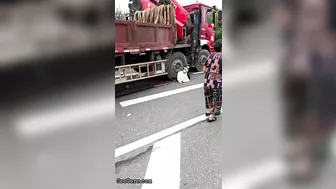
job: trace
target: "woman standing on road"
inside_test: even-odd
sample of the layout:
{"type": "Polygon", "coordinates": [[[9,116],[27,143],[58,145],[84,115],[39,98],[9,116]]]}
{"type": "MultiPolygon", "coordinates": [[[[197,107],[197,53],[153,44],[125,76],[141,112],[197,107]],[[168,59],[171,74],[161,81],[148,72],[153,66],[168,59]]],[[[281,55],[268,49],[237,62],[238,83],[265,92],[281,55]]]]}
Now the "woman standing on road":
{"type": "Polygon", "coordinates": [[[286,42],[288,49],[286,60],[284,63],[284,87],[285,101],[288,108],[287,113],[288,121],[287,136],[290,141],[288,149],[288,158],[293,178],[305,180],[309,178],[314,178],[320,167],[321,163],[325,162],[329,156],[330,150],[330,139],[335,121],[336,103],[335,99],[336,93],[336,59],[335,34],[330,29],[329,23],[331,13],[329,9],[332,1],[326,0],[299,0],[291,1],[285,0],[283,1],[295,3],[287,7],[287,11],[292,16],[286,21],[290,21],[289,28],[285,31],[290,31],[286,42]]]}
{"type": "Polygon", "coordinates": [[[204,89],[205,103],[207,111],[206,114],[208,123],[209,122],[210,122],[216,121],[216,115],[220,115],[221,111],[222,101],[222,44],[220,40],[215,42],[214,47],[215,53],[210,55],[203,69],[204,74],[205,72],[204,85],[204,89]]]}

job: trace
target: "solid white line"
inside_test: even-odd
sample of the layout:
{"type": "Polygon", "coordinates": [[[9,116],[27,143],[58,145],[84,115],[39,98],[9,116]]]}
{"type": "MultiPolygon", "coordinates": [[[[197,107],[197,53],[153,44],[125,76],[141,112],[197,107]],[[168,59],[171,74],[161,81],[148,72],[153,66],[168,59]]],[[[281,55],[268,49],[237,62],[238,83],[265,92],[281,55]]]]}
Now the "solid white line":
{"type": "MultiPolygon", "coordinates": [[[[180,131],[190,127],[198,123],[207,119],[208,118],[204,115],[200,115],[200,116],[194,118],[179,124],[166,129],[144,138],[131,143],[124,146],[120,147],[115,150],[115,158],[119,157],[130,152],[135,150],[146,145],[153,143],[180,131]]],[[[222,113],[222,108],[221,111],[222,113]]]]}
{"type": "Polygon", "coordinates": [[[120,105],[123,107],[125,107],[137,104],[144,102],[161,98],[169,96],[176,94],[185,92],[196,89],[204,87],[203,86],[203,84],[198,84],[194,85],[177,89],[164,92],[151,95],[143,97],[138,98],[131,100],[120,102],[120,105]]]}
{"type": "Polygon", "coordinates": [[[145,179],[152,179],[152,184],[143,184],[141,189],[180,189],[180,169],[181,147],[181,134],[177,133],[162,140],[155,143],[153,148],[145,175],[145,179]]]}
{"type": "MultiPolygon", "coordinates": [[[[274,74],[276,70],[276,65],[268,61],[264,61],[264,62],[237,68],[232,71],[223,72],[223,90],[225,90],[233,88],[240,87],[239,85],[249,83],[258,80],[264,79],[274,74]]],[[[121,106],[124,107],[130,106],[141,103],[173,95],[193,90],[203,88],[203,83],[198,84],[173,90],[168,91],[155,94],[134,99],[121,102],[120,103],[121,106]]]]}
{"type": "MultiPolygon", "coordinates": [[[[273,158],[270,160],[264,161],[258,164],[242,169],[238,171],[234,174],[232,174],[228,177],[222,176],[222,189],[253,189],[269,181],[273,181],[275,179],[283,177],[287,172],[288,170],[285,163],[282,159],[278,158],[273,158]]],[[[332,151],[332,155],[336,157],[336,136],[334,133],[331,143],[332,151]]]]}
{"type": "MultiPolygon", "coordinates": [[[[268,160],[247,168],[237,171],[237,173],[233,174],[229,177],[222,177],[222,189],[253,189],[268,181],[271,181],[277,178],[280,178],[286,174],[288,170],[285,163],[282,159],[278,158],[273,158],[270,160],[268,160]]],[[[336,135],[334,134],[331,144],[332,144],[332,152],[333,156],[336,156],[336,135]]]]}
{"type": "Polygon", "coordinates": [[[226,73],[224,71],[223,76],[223,90],[227,90],[229,89],[241,87],[241,85],[247,84],[253,82],[266,79],[275,74],[276,72],[276,65],[271,63],[261,63],[263,64],[254,65],[243,67],[240,68],[235,71],[230,71],[226,73]]]}
{"type": "Polygon", "coordinates": [[[253,189],[260,186],[262,184],[266,181],[268,181],[283,176],[286,172],[286,168],[284,162],[278,159],[274,159],[270,161],[262,162],[261,164],[246,168],[246,169],[241,170],[227,178],[222,178],[222,189],[253,189]]]}
{"type": "Polygon", "coordinates": [[[86,124],[81,124],[89,121],[98,120],[104,117],[114,115],[114,107],[115,105],[114,98],[110,98],[96,102],[82,104],[78,104],[71,106],[60,108],[55,110],[54,108],[51,110],[41,110],[32,114],[23,115],[19,115],[15,118],[15,122],[16,128],[19,134],[26,138],[37,137],[43,135],[49,134],[63,130],[71,128],[84,126],[86,124]]]}
{"type": "Polygon", "coordinates": [[[118,157],[128,153],[146,145],[153,143],[161,139],[171,135],[196,124],[199,122],[204,121],[206,118],[205,114],[192,119],[174,126],[154,134],[139,140],[126,145],[118,148],[115,151],[115,157],[118,157]]]}
{"type": "MultiPolygon", "coordinates": [[[[33,114],[20,115],[15,118],[17,130],[22,135],[26,137],[33,137],[51,133],[65,129],[82,126],[84,122],[110,115],[113,115],[114,111],[114,98],[110,99],[106,99],[102,101],[89,104],[79,105],[75,105],[72,107],[63,108],[58,110],[52,109],[52,111],[42,110],[33,114]]],[[[264,64],[266,65],[261,65],[239,70],[234,72],[229,72],[223,76],[224,83],[223,84],[223,90],[228,89],[228,87],[237,87],[239,83],[246,83],[246,81],[252,81],[256,79],[265,79],[265,76],[272,74],[272,70],[274,66],[264,64]]],[[[145,97],[128,101],[122,102],[123,105],[127,106],[167,96],[200,88],[202,88],[203,84],[198,84],[196,85],[190,86],[145,97]]]]}

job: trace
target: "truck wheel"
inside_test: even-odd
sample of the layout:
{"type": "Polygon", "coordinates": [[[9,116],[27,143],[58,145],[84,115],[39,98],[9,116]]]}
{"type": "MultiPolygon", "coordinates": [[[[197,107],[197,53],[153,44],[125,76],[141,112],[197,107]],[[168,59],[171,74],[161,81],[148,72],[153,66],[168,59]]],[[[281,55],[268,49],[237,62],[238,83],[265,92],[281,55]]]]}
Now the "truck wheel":
{"type": "Polygon", "coordinates": [[[167,67],[168,77],[173,80],[177,78],[177,74],[180,70],[181,72],[186,65],[187,67],[187,61],[186,57],[183,53],[179,52],[174,52],[174,53],[170,55],[167,59],[167,67]]]}
{"type": "Polygon", "coordinates": [[[204,49],[200,51],[199,54],[199,58],[195,65],[195,67],[197,70],[197,71],[201,72],[203,69],[203,67],[206,63],[207,59],[208,58],[210,54],[208,50],[204,49]]]}

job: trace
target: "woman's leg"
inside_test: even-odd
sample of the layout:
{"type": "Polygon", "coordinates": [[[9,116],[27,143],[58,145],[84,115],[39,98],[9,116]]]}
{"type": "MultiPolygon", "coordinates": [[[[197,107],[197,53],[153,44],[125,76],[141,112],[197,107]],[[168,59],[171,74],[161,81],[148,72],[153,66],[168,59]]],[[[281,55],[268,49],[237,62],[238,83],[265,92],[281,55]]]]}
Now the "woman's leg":
{"type": "Polygon", "coordinates": [[[208,87],[204,87],[204,94],[205,100],[205,104],[206,110],[207,108],[206,115],[209,116],[213,111],[213,102],[212,89],[208,87]]]}
{"type": "Polygon", "coordinates": [[[214,89],[214,94],[215,106],[216,108],[214,112],[215,115],[219,115],[221,114],[222,104],[222,88],[217,88],[219,89],[214,89]]]}
{"type": "Polygon", "coordinates": [[[325,162],[328,158],[330,151],[330,139],[332,132],[332,127],[334,123],[335,111],[336,104],[334,99],[336,94],[335,87],[336,87],[334,78],[329,76],[325,76],[323,77],[317,78],[318,80],[315,85],[320,87],[314,90],[321,94],[313,96],[314,98],[312,100],[316,101],[316,108],[319,113],[318,119],[320,123],[318,128],[320,134],[318,139],[316,142],[314,150],[313,155],[317,163],[321,163],[325,162]]]}
{"type": "Polygon", "coordinates": [[[207,120],[209,122],[211,122],[216,121],[216,117],[214,113],[214,112],[216,109],[216,95],[215,97],[216,93],[216,89],[211,88],[209,89],[210,95],[209,94],[210,98],[210,104],[211,114],[209,114],[209,116],[207,120]]]}

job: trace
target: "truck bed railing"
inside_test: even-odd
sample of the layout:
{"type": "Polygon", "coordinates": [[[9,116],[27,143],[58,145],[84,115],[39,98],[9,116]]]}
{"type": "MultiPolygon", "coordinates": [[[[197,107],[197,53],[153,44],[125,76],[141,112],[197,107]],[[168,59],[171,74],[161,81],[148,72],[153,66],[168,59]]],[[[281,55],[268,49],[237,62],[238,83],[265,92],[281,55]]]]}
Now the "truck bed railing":
{"type": "Polygon", "coordinates": [[[115,67],[115,82],[116,86],[118,84],[130,82],[159,76],[162,75],[167,75],[166,68],[166,61],[168,60],[158,60],[160,61],[155,61],[142,63],[126,65],[118,66],[115,67]]]}

